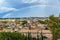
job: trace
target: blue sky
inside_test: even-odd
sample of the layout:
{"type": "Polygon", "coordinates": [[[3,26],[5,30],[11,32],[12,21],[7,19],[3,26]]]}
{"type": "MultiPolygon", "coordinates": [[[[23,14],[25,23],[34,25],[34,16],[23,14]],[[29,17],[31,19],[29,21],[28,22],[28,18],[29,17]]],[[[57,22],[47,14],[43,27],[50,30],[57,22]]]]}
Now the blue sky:
{"type": "Polygon", "coordinates": [[[0,18],[12,18],[25,17],[48,17],[50,15],[55,14],[53,15],[58,16],[60,12],[60,0],[0,0],[0,18]]]}

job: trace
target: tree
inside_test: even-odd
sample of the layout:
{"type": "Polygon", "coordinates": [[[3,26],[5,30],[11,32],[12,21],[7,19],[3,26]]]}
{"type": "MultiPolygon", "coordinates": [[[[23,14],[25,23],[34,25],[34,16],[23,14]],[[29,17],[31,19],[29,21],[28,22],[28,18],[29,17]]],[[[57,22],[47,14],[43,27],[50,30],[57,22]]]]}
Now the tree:
{"type": "Polygon", "coordinates": [[[44,24],[45,24],[45,22],[41,20],[38,20],[39,23],[44,24]]]}
{"type": "Polygon", "coordinates": [[[20,24],[20,20],[15,20],[16,25],[17,24],[20,24]]]}
{"type": "Polygon", "coordinates": [[[23,21],[21,22],[23,22],[22,25],[27,24],[27,21],[25,20],[23,21]]]}
{"type": "Polygon", "coordinates": [[[16,32],[0,32],[0,40],[25,40],[25,36],[20,33],[16,32]]]}
{"type": "Polygon", "coordinates": [[[49,19],[45,21],[48,27],[51,31],[53,36],[53,40],[58,40],[56,39],[60,38],[60,18],[58,17],[54,17],[56,16],[52,15],[48,18],[49,19]]]}
{"type": "Polygon", "coordinates": [[[4,21],[0,20],[1,23],[7,23],[9,21],[4,21]]]}
{"type": "Polygon", "coordinates": [[[31,32],[28,32],[28,40],[32,40],[32,37],[31,32]]]}

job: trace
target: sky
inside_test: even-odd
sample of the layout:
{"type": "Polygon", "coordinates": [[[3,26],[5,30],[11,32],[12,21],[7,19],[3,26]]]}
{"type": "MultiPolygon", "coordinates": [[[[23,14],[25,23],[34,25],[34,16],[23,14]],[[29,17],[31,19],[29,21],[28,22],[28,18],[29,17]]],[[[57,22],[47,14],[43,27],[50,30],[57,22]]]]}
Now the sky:
{"type": "Polygon", "coordinates": [[[60,0],[0,0],[0,18],[14,18],[27,17],[49,17],[47,16],[53,15],[58,16],[60,12],[60,0]]]}

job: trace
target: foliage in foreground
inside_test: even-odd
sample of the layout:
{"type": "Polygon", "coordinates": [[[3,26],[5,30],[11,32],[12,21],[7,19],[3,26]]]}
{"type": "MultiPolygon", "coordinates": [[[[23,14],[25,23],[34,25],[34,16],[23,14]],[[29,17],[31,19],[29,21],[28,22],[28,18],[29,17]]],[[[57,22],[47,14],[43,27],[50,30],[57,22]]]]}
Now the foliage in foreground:
{"type": "Polygon", "coordinates": [[[25,38],[25,36],[20,33],[16,32],[0,32],[0,40],[24,40],[25,38]]]}
{"type": "MultiPolygon", "coordinates": [[[[28,32],[28,35],[24,36],[23,34],[16,32],[0,32],[0,40],[33,40],[31,33],[28,32]]],[[[39,38],[40,35],[37,35],[37,40],[41,40],[40,39],[42,40],[40,36],[39,38]]]]}
{"type": "Polygon", "coordinates": [[[47,23],[48,27],[51,31],[53,35],[53,40],[56,40],[60,38],[60,17],[56,17],[53,15],[51,15],[48,20],[44,21],[47,23]]]}

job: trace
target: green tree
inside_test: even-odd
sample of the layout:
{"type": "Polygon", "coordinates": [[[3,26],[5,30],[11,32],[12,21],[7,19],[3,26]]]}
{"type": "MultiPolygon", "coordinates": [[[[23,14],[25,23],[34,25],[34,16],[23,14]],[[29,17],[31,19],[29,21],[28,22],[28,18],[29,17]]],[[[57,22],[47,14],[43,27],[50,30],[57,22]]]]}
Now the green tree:
{"type": "Polygon", "coordinates": [[[30,32],[28,32],[28,40],[32,40],[32,36],[30,32]]]}
{"type": "Polygon", "coordinates": [[[56,16],[52,15],[48,18],[49,19],[45,21],[48,27],[51,31],[53,36],[53,40],[58,40],[56,39],[60,38],[60,18],[58,17],[54,17],[56,16]]]}
{"type": "Polygon", "coordinates": [[[7,23],[9,21],[4,21],[0,20],[1,23],[7,23]]]}
{"type": "Polygon", "coordinates": [[[25,36],[23,34],[16,32],[0,32],[0,40],[25,40],[25,36]]]}
{"type": "Polygon", "coordinates": [[[15,20],[16,25],[17,24],[20,24],[20,20],[15,20]]]}
{"type": "Polygon", "coordinates": [[[44,24],[45,24],[45,22],[41,20],[38,20],[39,23],[44,24]]]}
{"type": "Polygon", "coordinates": [[[27,21],[25,20],[23,21],[21,22],[23,22],[22,25],[27,24],[27,21]]]}

